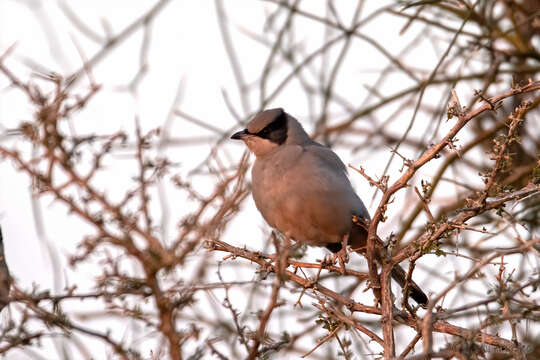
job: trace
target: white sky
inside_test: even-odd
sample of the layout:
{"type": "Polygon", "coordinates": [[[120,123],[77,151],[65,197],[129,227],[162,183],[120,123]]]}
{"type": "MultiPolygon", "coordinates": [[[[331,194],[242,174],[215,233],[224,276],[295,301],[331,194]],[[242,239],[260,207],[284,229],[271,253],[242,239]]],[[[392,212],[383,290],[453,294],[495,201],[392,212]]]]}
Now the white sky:
{"type": "MultiPolygon", "coordinates": [[[[102,85],[102,89],[76,118],[75,127],[79,135],[98,132],[104,134],[120,130],[131,131],[134,126],[134,117],[138,117],[144,130],[162,126],[168,115],[180,81],[184,89],[180,106],[182,111],[209,122],[221,129],[234,128],[236,123],[225,104],[222,91],[227,92],[238,110],[237,89],[223,45],[213,1],[198,1],[196,6],[189,2],[172,1],[156,19],[152,28],[149,55],[149,70],[135,95],[119,89],[130,81],[138,69],[142,30],[137,33],[116,49],[91,71],[97,83],[102,85]]],[[[81,59],[76,46],[82,47],[85,58],[90,58],[99,48],[73,28],[59,8],[60,1],[13,1],[5,0],[0,2],[0,53],[15,43],[16,47],[7,62],[22,79],[29,75],[29,69],[20,63],[30,61],[62,74],[69,74],[81,68],[81,59]]],[[[12,271],[22,284],[37,283],[44,287],[52,286],[51,280],[46,271],[27,271],[31,269],[46,269],[49,265],[38,242],[32,218],[28,178],[16,172],[9,162],[2,162],[0,182],[0,215],[6,239],[8,258],[12,271]],[[9,254],[25,254],[25,256],[14,256],[9,254]],[[15,243],[9,239],[22,239],[15,243]]],[[[235,48],[238,52],[245,78],[250,82],[258,77],[266,59],[266,48],[235,30],[241,27],[259,34],[264,29],[266,8],[273,5],[255,1],[224,2],[230,18],[235,48]]],[[[119,32],[153,4],[146,1],[116,1],[112,7],[110,1],[69,1],[70,6],[95,33],[104,34],[102,22],[108,22],[113,34],[119,32]]],[[[45,218],[46,233],[50,241],[61,248],[72,249],[81,224],[71,216],[67,220],[64,208],[45,198],[41,202],[45,218]]],[[[2,76],[0,83],[4,89],[0,98],[0,124],[6,128],[16,128],[21,121],[29,120],[32,109],[20,92],[6,89],[6,79],[2,76]]],[[[366,52],[352,57],[360,63],[349,65],[355,76],[348,76],[346,67],[338,81],[349,82],[353,92],[366,93],[362,86],[376,78],[377,74],[361,74],[360,69],[380,69],[381,55],[366,45],[366,52]],[[355,83],[360,77],[365,79],[361,84],[355,83]]],[[[198,146],[173,148],[168,152],[182,163],[182,168],[188,169],[205,156],[207,149],[198,146]]],[[[298,91],[296,95],[279,97],[272,105],[283,107],[300,119],[307,114],[305,98],[298,91]]],[[[317,46],[322,32],[319,25],[310,21],[300,21],[298,42],[303,42],[308,49],[317,46]]],[[[170,136],[177,138],[213,135],[176,117],[170,129],[170,136]]],[[[257,234],[262,224],[249,199],[250,209],[241,219],[247,217],[255,222],[248,236],[257,234]]],[[[112,196],[126,185],[106,178],[107,191],[112,196]]],[[[392,33],[387,30],[379,33],[381,42],[392,48],[392,33]]],[[[244,149],[234,143],[230,150],[239,156],[244,149]]],[[[352,181],[371,192],[363,181],[357,178],[352,181]]],[[[257,109],[256,96],[252,101],[253,112],[257,109]]],[[[84,93],[85,78],[78,90],[84,93]]],[[[299,89],[294,86],[285,95],[293,93],[299,89]]],[[[369,13],[371,2],[367,2],[365,13],[369,13]]],[[[375,166],[383,165],[381,161],[373,161],[375,166]]],[[[323,1],[312,7],[325,6],[323,1]]],[[[345,164],[353,160],[343,157],[345,164]]]]}
{"type": "MultiPolygon", "coordinates": [[[[183,87],[180,109],[223,130],[239,127],[227,108],[222,94],[226,91],[237,109],[241,111],[236,84],[223,45],[217,19],[214,1],[195,1],[172,1],[154,21],[149,52],[149,71],[140,85],[136,96],[119,88],[132,79],[137,70],[142,32],[137,33],[106,57],[92,72],[96,80],[103,88],[81,113],[76,116],[76,132],[81,134],[98,132],[104,134],[120,130],[132,131],[136,115],[146,130],[162,126],[166,120],[180,82],[183,87]]],[[[23,79],[29,75],[29,69],[22,64],[30,61],[62,74],[70,74],[82,65],[77,45],[83,49],[85,57],[90,57],[100,48],[75,30],[59,9],[61,1],[15,0],[0,0],[0,54],[16,42],[16,48],[6,63],[23,79]]],[[[10,162],[0,162],[0,220],[4,234],[7,259],[12,273],[23,287],[38,283],[42,289],[54,287],[49,258],[44,255],[44,245],[36,235],[28,178],[15,170],[10,162]]],[[[260,1],[237,0],[225,2],[231,25],[233,40],[248,84],[258,78],[265,63],[268,49],[240,32],[240,28],[257,33],[263,33],[267,9],[273,5],[260,1]]],[[[63,272],[71,283],[92,285],[93,266],[78,267],[74,273],[66,267],[66,257],[74,248],[85,228],[81,221],[66,213],[65,208],[44,197],[39,204],[44,217],[45,238],[58,250],[63,272]]],[[[103,35],[103,20],[108,23],[114,35],[121,30],[151,6],[155,1],[94,1],[78,0],[69,2],[71,8],[97,33],[103,35]]],[[[371,46],[366,44],[352,51],[338,79],[338,88],[358,105],[368,94],[364,86],[374,82],[387,60],[371,46]]],[[[266,228],[250,197],[244,205],[245,209],[233,223],[224,240],[240,245],[247,243],[253,248],[262,247],[261,228],[266,228]]],[[[17,127],[21,121],[28,120],[32,110],[21,93],[6,88],[8,82],[0,75],[0,129],[17,127]]],[[[404,37],[398,35],[404,20],[388,16],[385,22],[377,21],[365,28],[365,33],[375,37],[393,55],[405,45],[404,37]]],[[[306,100],[298,86],[291,86],[270,105],[283,107],[301,120],[308,116],[306,100]]],[[[179,172],[185,174],[207,154],[207,146],[171,147],[168,154],[181,164],[179,172]]],[[[390,152],[374,158],[365,153],[352,155],[337,148],[344,162],[364,166],[373,176],[381,174],[390,152]]],[[[298,22],[298,40],[308,53],[320,45],[322,26],[304,19],[298,22]]],[[[129,168],[120,159],[111,166],[109,177],[101,180],[111,198],[125,189],[123,174],[129,168]]],[[[439,52],[426,42],[420,42],[420,49],[407,58],[408,63],[429,68],[437,62],[439,52]]],[[[175,117],[169,135],[176,138],[213,135],[175,117]]],[[[352,181],[368,206],[373,190],[359,175],[353,174],[352,181]]],[[[172,232],[182,213],[182,199],[170,198],[169,205],[172,215],[170,227],[172,232]]],[[[392,93],[407,86],[410,79],[396,79],[380,90],[392,93]]],[[[364,15],[381,6],[379,1],[366,1],[364,15]]],[[[238,144],[230,144],[230,156],[239,157],[244,149],[238,144]]],[[[398,133],[410,120],[410,112],[403,112],[404,121],[392,129],[398,133]]],[[[415,129],[420,131],[425,127],[427,118],[420,115],[415,129]]],[[[311,1],[310,10],[323,9],[325,1],[311,1]]],[[[258,110],[258,98],[254,95],[251,99],[252,112],[258,110]]],[[[201,177],[199,187],[212,186],[201,177]]],[[[273,88],[282,76],[270,82],[269,89],[273,88]]],[[[86,78],[76,90],[83,93],[86,78]]],[[[342,12],[344,22],[348,24],[347,11],[342,12]]],[[[11,139],[3,143],[19,146],[11,139]]],[[[339,6],[348,6],[346,1],[338,1],[339,6]]],[[[468,90],[463,90],[463,96],[470,97],[468,90]]],[[[336,110],[336,121],[343,119],[336,110]]],[[[391,228],[391,221],[382,230],[391,228]]],[[[401,166],[396,162],[393,171],[401,166]]]]}

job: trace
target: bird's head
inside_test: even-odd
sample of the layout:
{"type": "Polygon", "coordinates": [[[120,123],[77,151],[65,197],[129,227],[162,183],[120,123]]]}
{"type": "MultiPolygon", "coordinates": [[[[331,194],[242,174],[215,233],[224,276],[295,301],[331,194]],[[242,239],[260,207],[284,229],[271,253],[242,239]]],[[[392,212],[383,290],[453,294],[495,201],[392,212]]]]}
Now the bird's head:
{"type": "Polygon", "coordinates": [[[285,144],[301,144],[310,139],[299,122],[280,108],[276,108],[263,111],[257,114],[247,125],[245,129],[232,135],[230,139],[243,140],[250,150],[258,157],[269,153],[276,148],[285,144]]]}

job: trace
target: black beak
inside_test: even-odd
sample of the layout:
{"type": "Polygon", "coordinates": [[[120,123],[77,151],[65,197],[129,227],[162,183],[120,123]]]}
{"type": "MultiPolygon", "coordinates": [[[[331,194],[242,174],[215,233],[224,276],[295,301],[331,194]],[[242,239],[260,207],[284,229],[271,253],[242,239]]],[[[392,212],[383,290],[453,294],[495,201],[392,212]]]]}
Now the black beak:
{"type": "Polygon", "coordinates": [[[245,129],[243,130],[235,133],[229,138],[236,140],[240,140],[244,137],[250,133],[245,129]]]}

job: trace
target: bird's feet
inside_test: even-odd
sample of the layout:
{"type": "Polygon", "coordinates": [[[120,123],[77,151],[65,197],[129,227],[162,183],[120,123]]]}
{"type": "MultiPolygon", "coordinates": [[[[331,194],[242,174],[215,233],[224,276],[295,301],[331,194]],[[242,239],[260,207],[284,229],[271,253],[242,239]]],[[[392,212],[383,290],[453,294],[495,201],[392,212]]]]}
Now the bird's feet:
{"type": "Polygon", "coordinates": [[[337,260],[340,270],[341,275],[345,275],[346,271],[346,269],[345,265],[348,261],[348,255],[345,249],[343,249],[333,255],[332,258],[332,264],[334,264],[337,260]]]}
{"type": "Polygon", "coordinates": [[[349,260],[348,253],[348,235],[345,235],[342,240],[342,245],[341,250],[340,250],[332,256],[332,264],[334,264],[337,259],[340,269],[340,273],[345,276],[346,270],[345,265],[348,261],[349,260]]]}

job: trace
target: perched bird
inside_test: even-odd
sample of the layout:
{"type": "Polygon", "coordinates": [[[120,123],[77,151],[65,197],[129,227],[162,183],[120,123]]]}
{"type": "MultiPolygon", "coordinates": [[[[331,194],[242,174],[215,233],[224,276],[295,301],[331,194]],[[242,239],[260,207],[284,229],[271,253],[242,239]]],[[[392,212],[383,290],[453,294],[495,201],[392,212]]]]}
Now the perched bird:
{"type": "MultiPolygon", "coordinates": [[[[334,253],[341,251],[343,238],[348,235],[348,245],[357,252],[365,255],[367,233],[366,228],[355,224],[352,217],[363,219],[369,223],[369,214],[361,199],[356,194],[348,178],[345,165],[331,149],[311,139],[297,120],[282,109],[278,108],[262,111],[247,124],[247,128],[232,135],[231,139],[242,140],[256,157],[252,170],[252,190],[255,204],[268,224],[297,242],[326,247],[334,253]]],[[[421,306],[425,306],[428,300],[426,294],[413,282],[409,283],[410,296],[421,306]]],[[[402,287],[405,283],[406,275],[403,269],[398,265],[393,268],[392,276],[402,287]]],[[[382,249],[382,241],[378,240],[377,248],[382,249]]],[[[380,261],[380,254],[376,254],[377,260],[380,261]]]]}

